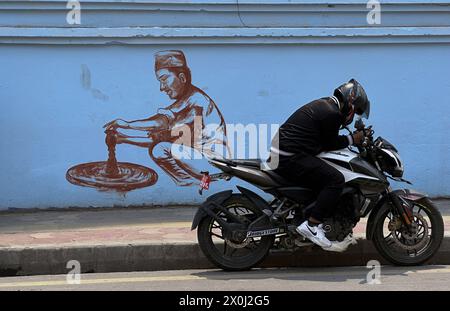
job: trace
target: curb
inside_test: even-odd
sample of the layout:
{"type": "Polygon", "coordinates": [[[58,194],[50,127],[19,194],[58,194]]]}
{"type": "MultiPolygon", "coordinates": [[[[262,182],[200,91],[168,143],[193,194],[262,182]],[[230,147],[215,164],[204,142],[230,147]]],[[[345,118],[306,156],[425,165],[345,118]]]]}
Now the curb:
{"type": "MultiPolygon", "coordinates": [[[[70,260],[79,260],[81,267],[81,273],[128,272],[135,271],[177,270],[190,269],[205,269],[214,267],[205,257],[197,244],[190,243],[186,244],[133,244],[54,247],[20,248],[0,248],[0,276],[17,276],[67,274],[71,269],[65,267],[70,260]]],[[[357,245],[351,247],[344,253],[326,252],[317,247],[301,249],[295,252],[271,253],[260,266],[265,267],[314,267],[337,266],[365,266],[369,260],[375,259],[384,264],[389,264],[380,257],[370,241],[360,238],[357,245]]],[[[445,237],[438,252],[427,264],[444,265],[450,264],[450,237],[445,237]]]]}

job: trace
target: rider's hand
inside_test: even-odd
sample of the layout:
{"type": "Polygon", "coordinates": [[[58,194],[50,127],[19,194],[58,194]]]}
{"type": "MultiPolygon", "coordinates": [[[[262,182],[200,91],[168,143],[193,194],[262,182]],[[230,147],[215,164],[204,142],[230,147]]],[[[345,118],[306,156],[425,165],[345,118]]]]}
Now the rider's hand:
{"type": "Polygon", "coordinates": [[[356,145],[361,145],[364,140],[364,131],[355,131],[352,135],[353,140],[353,144],[356,145]]]}

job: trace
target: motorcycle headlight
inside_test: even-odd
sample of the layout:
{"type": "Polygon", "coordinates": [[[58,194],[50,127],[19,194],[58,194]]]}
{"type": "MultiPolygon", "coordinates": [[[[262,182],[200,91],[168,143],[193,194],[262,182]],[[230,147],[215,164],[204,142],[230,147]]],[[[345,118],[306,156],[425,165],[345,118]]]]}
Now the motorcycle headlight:
{"type": "Polygon", "coordinates": [[[390,149],[382,148],[381,149],[382,155],[382,159],[381,163],[382,169],[392,176],[395,177],[402,177],[404,171],[403,167],[403,163],[399,155],[396,151],[390,149]]]}

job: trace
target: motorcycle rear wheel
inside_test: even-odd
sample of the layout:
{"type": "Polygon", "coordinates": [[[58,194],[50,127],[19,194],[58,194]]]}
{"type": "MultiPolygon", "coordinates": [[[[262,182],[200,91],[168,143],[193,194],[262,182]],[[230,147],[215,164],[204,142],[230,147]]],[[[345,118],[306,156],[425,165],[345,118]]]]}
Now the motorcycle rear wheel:
{"type": "MultiPolygon", "coordinates": [[[[229,271],[239,271],[248,270],[257,265],[268,255],[269,250],[274,242],[274,236],[265,236],[258,238],[247,238],[242,241],[233,241],[225,239],[221,232],[223,232],[221,227],[214,218],[210,216],[205,216],[198,225],[197,236],[200,248],[209,261],[219,268],[229,271]]],[[[231,212],[246,219],[250,222],[254,220],[263,214],[261,210],[254,206],[246,197],[241,194],[234,194],[221,205],[231,212]]],[[[228,222],[232,222],[222,211],[218,210],[214,212],[228,222]]]]}

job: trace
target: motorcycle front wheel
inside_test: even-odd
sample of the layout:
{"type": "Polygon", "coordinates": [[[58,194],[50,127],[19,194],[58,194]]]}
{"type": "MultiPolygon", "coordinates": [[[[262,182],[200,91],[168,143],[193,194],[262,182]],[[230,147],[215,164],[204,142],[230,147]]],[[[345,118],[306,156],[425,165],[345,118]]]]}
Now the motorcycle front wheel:
{"type": "MultiPolygon", "coordinates": [[[[211,216],[206,216],[199,224],[197,234],[199,245],[202,251],[209,261],[219,268],[229,271],[240,271],[250,269],[260,263],[267,255],[274,241],[274,236],[252,237],[239,240],[231,240],[224,237],[223,229],[219,223],[211,216]]],[[[223,207],[243,220],[248,224],[255,220],[263,214],[261,210],[256,207],[244,196],[240,194],[234,194],[222,204],[223,207]]],[[[217,210],[215,214],[230,224],[234,222],[221,211],[217,210]]]]}
{"type": "Polygon", "coordinates": [[[413,215],[412,230],[407,229],[400,219],[400,217],[393,212],[393,208],[391,204],[385,204],[378,212],[375,223],[374,230],[373,242],[376,248],[383,258],[396,265],[408,266],[421,264],[429,260],[438,250],[443,239],[444,231],[444,225],[442,216],[430,199],[425,198],[418,201],[411,202],[413,215]]]}

